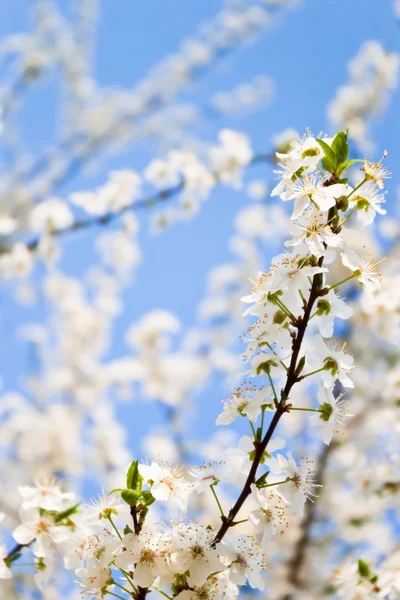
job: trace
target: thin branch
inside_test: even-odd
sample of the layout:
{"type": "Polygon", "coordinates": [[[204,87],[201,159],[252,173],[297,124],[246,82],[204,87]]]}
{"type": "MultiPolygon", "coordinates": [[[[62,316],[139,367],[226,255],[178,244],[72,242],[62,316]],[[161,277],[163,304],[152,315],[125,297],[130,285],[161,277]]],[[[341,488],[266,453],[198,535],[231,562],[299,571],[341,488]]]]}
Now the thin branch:
{"type": "MultiPolygon", "coordinates": [[[[257,471],[268,445],[283,414],[290,409],[290,405],[285,405],[292,388],[298,380],[296,372],[298,360],[304,337],[312,311],[314,305],[318,298],[321,284],[321,279],[320,274],[316,274],[313,278],[310,293],[307,304],[304,307],[304,312],[303,317],[298,320],[297,329],[297,333],[292,345],[292,354],[285,385],[281,395],[281,399],[276,408],[275,412],[268,429],[261,443],[255,443],[255,455],[247,478],[243,488],[235,504],[231,509],[228,516],[222,520],[222,524],[214,539],[214,545],[221,541],[231,526],[246,500],[251,495],[251,486],[255,483],[257,471]]],[[[321,256],[318,261],[318,267],[323,266],[324,256],[321,256]]],[[[328,221],[332,218],[334,210],[330,209],[328,216],[328,221]]]]}
{"type": "MultiPolygon", "coordinates": [[[[176,196],[185,189],[185,182],[183,178],[180,183],[174,186],[159,191],[146,198],[140,200],[136,200],[116,211],[110,211],[102,215],[98,215],[74,221],[71,225],[65,228],[52,230],[48,232],[51,237],[61,237],[76,232],[107,225],[119,218],[125,213],[133,211],[135,212],[150,208],[168,200],[176,196]]],[[[27,249],[34,253],[38,247],[42,236],[38,236],[25,242],[27,249]]],[[[259,163],[270,161],[269,154],[256,154],[248,165],[251,166],[259,163]]],[[[0,255],[8,253],[12,250],[14,243],[9,246],[0,247],[0,255]]],[[[218,184],[218,179],[216,176],[216,181],[218,184]]]]}

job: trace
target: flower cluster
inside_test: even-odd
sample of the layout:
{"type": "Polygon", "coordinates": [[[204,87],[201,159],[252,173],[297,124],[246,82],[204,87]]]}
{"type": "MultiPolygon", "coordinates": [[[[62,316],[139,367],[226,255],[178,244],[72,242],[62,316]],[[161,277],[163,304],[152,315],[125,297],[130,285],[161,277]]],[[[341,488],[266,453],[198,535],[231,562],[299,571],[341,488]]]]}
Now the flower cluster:
{"type": "MultiPolygon", "coordinates": [[[[345,345],[332,340],[337,319],[348,320],[354,311],[339,294],[338,288],[356,284],[364,298],[377,302],[381,280],[375,263],[368,255],[357,255],[344,232],[351,218],[359,215],[358,223],[369,226],[377,214],[384,214],[382,189],[389,174],[382,163],[348,158],[347,132],[340,132],[333,138],[315,137],[309,132],[293,141],[286,153],[277,153],[279,181],[271,193],[286,202],[293,201],[291,239],[285,243],[287,250],[272,259],[269,271],[259,273],[251,291],[241,299],[248,306],[244,314],[255,319],[243,337],[247,347],[242,355],[249,380],[238,387],[226,398],[215,424],[227,426],[240,419],[247,421],[251,435],[243,435],[237,444],[226,448],[224,459],[188,468],[159,460],[130,463],[124,488],[117,487],[85,507],[53,479],[36,478],[34,485],[20,486],[21,510],[13,535],[17,545],[8,552],[1,546],[0,578],[10,580],[22,554],[32,551],[37,586],[44,591],[54,581],[57,561],[74,572],[86,594],[94,599],[108,596],[143,598],[150,591],[185,600],[237,598],[241,585],[264,590],[266,570],[276,538],[289,531],[292,522],[303,518],[308,506],[317,501],[322,488],[317,467],[311,458],[295,458],[296,451],[274,432],[290,415],[310,413],[309,436],[317,435],[327,447],[336,433],[343,434],[351,415],[346,394],[353,389],[354,360],[345,345]],[[318,384],[318,406],[299,402],[309,381],[318,384]],[[200,518],[190,519],[195,504],[213,502],[213,510],[203,509],[200,518]],[[360,165],[361,179],[350,186],[346,171],[360,165]],[[225,490],[234,485],[241,490],[229,509],[225,490]],[[343,271],[348,275],[338,281],[331,278],[343,271]]],[[[165,397],[165,403],[179,403],[188,388],[197,386],[202,377],[202,367],[195,382],[184,378],[178,386],[168,380],[164,354],[170,352],[171,335],[178,333],[179,321],[167,312],[158,311],[129,330],[128,341],[139,355],[114,364],[113,376],[121,375],[121,365],[137,374],[128,380],[146,380],[146,373],[154,370],[158,385],[146,393],[165,397]]],[[[74,291],[74,302],[62,302],[66,281],[53,282],[49,290],[60,298],[61,311],[67,313],[71,339],[62,349],[70,361],[81,361],[88,369],[96,355],[102,353],[104,333],[94,314],[87,346],[80,318],[74,319],[87,309],[77,287],[74,291]],[[80,339],[81,354],[75,357],[76,335],[80,339]]],[[[221,179],[232,177],[238,183],[244,166],[251,160],[251,150],[245,139],[232,132],[222,132],[221,145],[212,152],[221,179]]],[[[340,597],[355,598],[355,589],[377,594],[381,589],[369,566],[360,559],[358,566],[340,567],[333,583],[340,597]]],[[[139,182],[135,177],[116,177],[98,193],[112,199],[115,185],[123,187],[128,196],[118,196],[124,207],[139,182]]],[[[173,168],[178,155],[171,155],[163,165],[153,164],[146,177],[153,178],[164,169],[170,185],[177,185],[173,168]]],[[[90,211],[90,193],[76,196],[75,200],[90,211]]],[[[387,577],[386,590],[392,593],[395,583],[388,567],[382,578],[387,577]]],[[[388,474],[384,474],[381,492],[386,489],[388,474]]],[[[194,167],[191,159],[178,169],[194,167]]],[[[42,215],[47,228],[54,220],[42,215]]]]}

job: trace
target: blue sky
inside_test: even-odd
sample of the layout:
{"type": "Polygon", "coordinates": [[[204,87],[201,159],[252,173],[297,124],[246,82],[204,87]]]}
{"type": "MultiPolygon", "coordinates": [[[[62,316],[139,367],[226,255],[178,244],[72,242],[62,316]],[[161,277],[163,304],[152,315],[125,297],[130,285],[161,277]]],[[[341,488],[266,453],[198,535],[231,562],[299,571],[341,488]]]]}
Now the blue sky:
{"type": "MultiPolygon", "coordinates": [[[[213,141],[222,125],[248,132],[257,151],[268,151],[272,135],[290,126],[302,131],[308,126],[316,133],[323,130],[330,134],[326,116],[326,108],[337,87],[347,80],[347,61],[353,57],[364,40],[380,40],[387,50],[400,51],[400,29],[394,20],[391,0],[304,0],[297,9],[289,11],[278,19],[278,25],[267,31],[256,43],[230,55],[204,78],[192,84],[181,98],[194,99],[201,105],[217,90],[229,90],[238,82],[251,80],[255,75],[266,74],[276,82],[276,96],[270,107],[239,119],[202,122],[195,130],[203,140],[213,141]]],[[[195,220],[177,226],[159,238],[141,234],[144,260],[138,272],[134,287],[126,292],[126,312],[118,321],[113,352],[120,353],[125,326],[152,308],[165,308],[175,313],[187,328],[194,323],[197,302],[204,294],[206,276],[211,266],[230,258],[227,242],[237,210],[247,201],[243,193],[218,189],[195,220]]],[[[201,21],[212,16],[222,5],[217,0],[148,0],[144,2],[101,0],[94,66],[95,77],[102,86],[129,87],[146,74],[147,70],[167,53],[177,49],[181,40],[195,31],[201,21]]],[[[59,95],[54,77],[40,83],[27,97],[28,108],[22,110],[20,121],[29,150],[36,153],[57,135],[57,116],[54,109],[59,95]]],[[[17,323],[38,317],[37,311],[21,311],[7,296],[2,299],[3,316],[2,333],[8,344],[0,346],[0,367],[8,389],[18,384],[19,373],[27,369],[28,353],[21,343],[11,339],[17,323]]],[[[394,96],[383,120],[373,128],[379,157],[385,148],[390,152],[387,165],[396,175],[388,187],[388,208],[394,210],[394,187],[399,178],[396,174],[400,161],[399,91],[394,96]]],[[[103,182],[109,168],[143,168],[154,151],[151,147],[135,145],[103,163],[95,175],[81,175],[68,182],[62,193],[103,182]]],[[[18,32],[28,27],[33,1],[13,0],[0,6],[0,36],[18,32]]],[[[90,233],[65,241],[65,269],[72,275],[78,274],[84,255],[89,263],[94,234],[90,233]]],[[[212,426],[219,406],[215,401],[222,391],[212,385],[201,397],[209,410],[202,410],[196,425],[196,431],[205,436],[212,426]]],[[[142,406],[143,420],[130,428],[133,448],[137,449],[137,437],[146,423],[163,421],[157,407],[142,406]]],[[[271,169],[263,166],[253,173],[270,181],[271,169]]],[[[137,406],[124,408],[124,417],[128,417],[137,406]]],[[[68,10],[71,3],[61,0],[58,4],[68,10]]]]}

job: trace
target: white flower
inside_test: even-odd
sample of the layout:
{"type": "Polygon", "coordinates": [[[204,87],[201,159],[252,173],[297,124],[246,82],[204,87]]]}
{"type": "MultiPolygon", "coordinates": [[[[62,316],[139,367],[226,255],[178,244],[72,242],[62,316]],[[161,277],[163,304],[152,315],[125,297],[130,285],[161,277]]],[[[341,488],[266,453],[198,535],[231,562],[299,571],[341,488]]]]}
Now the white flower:
{"type": "Polygon", "coordinates": [[[199,466],[192,466],[189,473],[192,478],[193,482],[193,489],[199,494],[206,490],[214,483],[218,483],[219,479],[218,474],[224,462],[215,462],[199,466]]]}
{"type": "Polygon", "coordinates": [[[271,392],[270,388],[264,388],[258,389],[257,387],[244,384],[232,393],[228,399],[223,401],[224,405],[223,411],[218,417],[216,421],[216,425],[226,425],[230,424],[239,416],[246,416],[254,423],[261,412],[262,406],[268,404],[271,392]]]}
{"type": "Polygon", "coordinates": [[[109,212],[117,212],[130,205],[136,198],[140,190],[140,177],[134,171],[128,170],[123,170],[119,171],[112,171],[107,182],[93,191],[87,191],[77,192],[70,195],[71,202],[82,208],[88,213],[94,215],[103,215],[109,212]]]}
{"type": "Polygon", "coordinates": [[[310,286],[309,278],[312,278],[316,274],[326,272],[328,269],[317,266],[310,266],[306,265],[307,256],[299,252],[295,253],[286,252],[275,257],[272,260],[271,272],[273,273],[273,280],[270,286],[270,291],[273,292],[290,290],[297,297],[299,296],[298,291],[300,290],[305,296],[310,286]]]}
{"type": "Polygon", "coordinates": [[[289,155],[281,155],[277,153],[277,156],[283,160],[277,165],[282,168],[279,170],[274,170],[274,172],[281,180],[273,189],[270,197],[279,196],[285,201],[290,199],[290,193],[287,193],[287,188],[297,177],[297,173],[301,167],[301,161],[296,157],[289,155]]]}
{"type": "Polygon", "coordinates": [[[181,600],[236,600],[238,596],[238,589],[228,578],[228,572],[224,571],[223,573],[219,573],[211,577],[201,586],[194,586],[190,589],[184,590],[178,594],[175,598],[181,600]]]}
{"type": "Polygon", "coordinates": [[[127,505],[114,493],[111,494],[99,496],[98,499],[92,498],[92,504],[87,507],[90,512],[87,517],[87,522],[95,522],[104,519],[108,519],[118,515],[118,514],[127,512],[127,505]]]}
{"type": "Polygon", "coordinates": [[[302,517],[305,503],[307,498],[311,499],[315,494],[311,491],[318,486],[315,482],[313,472],[310,468],[310,461],[306,460],[302,460],[298,466],[293,458],[292,453],[288,452],[287,459],[278,454],[278,459],[280,467],[280,472],[291,480],[279,486],[279,492],[286,502],[291,505],[292,510],[297,517],[302,517]]]}
{"type": "Polygon", "coordinates": [[[50,552],[53,545],[65,541],[68,537],[68,531],[65,527],[56,525],[53,518],[47,514],[41,515],[38,509],[21,509],[21,517],[22,523],[15,528],[12,534],[17,543],[25,545],[34,541],[33,548],[33,555],[45,558],[50,552]]]}
{"type": "Polygon", "coordinates": [[[194,522],[186,526],[178,527],[173,532],[172,539],[173,551],[171,557],[171,568],[173,572],[182,574],[189,570],[188,583],[192,586],[202,586],[205,582],[210,574],[223,570],[223,566],[219,558],[217,550],[212,546],[215,534],[204,525],[194,522]]]}
{"type": "Polygon", "coordinates": [[[3,236],[9,235],[15,232],[18,226],[18,224],[17,220],[9,216],[4,214],[0,214],[0,235],[5,235],[3,236]]]}
{"type": "Polygon", "coordinates": [[[0,579],[8,579],[12,578],[12,571],[9,567],[5,559],[6,559],[8,555],[6,547],[2,544],[0,546],[0,579]]]}
{"type": "Polygon", "coordinates": [[[385,196],[376,187],[373,181],[369,180],[350,198],[350,207],[356,208],[358,220],[365,226],[371,224],[374,220],[376,213],[383,215],[385,215],[387,211],[380,207],[385,201],[385,196]]]}
{"type": "Polygon", "coordinates": [[[136,584],[145,588],[150,587],[156,577],[160,578],[162,584],[171,582],[173,577],[169,571],[167,557],[169,544],[149,531],[144,531],[139,535],[131,533],[123,537],[124,551],[119,554],[115,560],[115,565],[128,571],[134,570],[133,578],[136,584]]]}
{"type": "Polygon", "coordinates": [[[93,588],[96,590],[101,590],[108,585],[110,585],[113,581],[111,573],[109,569],[102,566],[100,562],[88,568],[79,569],[75,572],[77,576],[82,578],[82,585],[87,588],[93,588]]]}
{"type": "Polygon", "coordinates": [[[107,568],[113,560],[121,546],[119,538],[112,537],[111,532],[106,529],[102,530],[102,535],[86,535],[90,529],[81,521],[79,524],[79,528],[73,540],[73,548],[64,555],[64,565],[67,570],[81,568],[86,562],[86,566],[89,567],[99,562],[102,567],[107,568]]]}
{"type": "Polygon", "coordinates": [[[325,185],[327,178],[323,178],[318,174],[314,174],[301,178],[297,178],[288,184],[285,194],[280,197],[284,200],[295,199],[293,214],[291,219],[298,219],[311,204],[315,204],[317,209],[326,212],[336,204],[336,199],[342,196],[347,196],[351,190],[349,186],[342,184],[325,185]]]}
{"type": "Polygon", "coordinates": [[[73,222],[73,215],[65,202],[58,198],[50,198],[50,199],[39,204],[33,208],[30,219],[32,229],[41,232],[52,232],[56,230],[61,230],[69,227],[73,222]]]}
{"type": "Polygon", "coordinates": [[[333,583],[337,588],[338,596],[344,600],[372,600],[377,597],[378,597],[375,590],[375,584],[369,580],[369,578],[361,575],[357,563],[352,561],[349,559],[336,570],[333,583]]]}
{"type": "Polygon", "coordinates": [[[268,294],[270,293],[273,282],[273,273],[259,273],[257,282],[253,282],[254,285],[249,295],[242,297],[241,301],[247,304],[252,304],[242,315],[245,316],[250,314],[252,315],[261,316],[265,314],[266,308],[268,302],[268,294]]]}
{"type": "MultiPolygon", "coordinates": [[[[382,158],[380,162],[374,163],[367,160],[364,160],[361,168],[364,172],[367,179],[372,180],[378,187],[382,189],[385,184],[384,179],[390,178],[391,173],[382,165],[382,158]]],[[[387,153],[384,153],[383,159],[386,157],[387,153]]]]}
{"type": "Polygon", "coordinates": [[[251,367],[248,373],[249,377],[257,377],[265,373],[269,372],[271,375],[271,377],[277,378],[281,376],[284,372],[284,367],[281,363],[279,356],[275,354],[271,353],[267,353],[261,352],[253,357],[251,361],[251,367]]]}
{"type": "Polygon", "coordinates": [[[31,273],[33,266],[33,260],[32,255],[28,248],[23,243],[19,242],[12,246],[11,252],[4,254],[0,257],[0,273],[6,278],[19,278],[24,279],[31,273]]]}
{"type": "Polygon", "coordinates": [[[247,580],[252,588],[264,589],[264,582],[260,574],[261,571],[265,569],[265,560],[263,551],[250,537],[243,535],[237,536],[226,536],[225,541],[217,545],[221,555],[231,561],[231,565],[229,571],[229,577],[232,582],[237,585],[245,585],[247,580]]]}
{"type": "Polygon", "coordinates": [[[325,386],[330,387],[334,381],[339,380],[344,387],[351,388],[355,386],[348,375],[353,367],[353,357],[343,352],[343,346],[339,349],[336,344],[327,345],[321,335],[318,334],[313,337],[313,343],[307,355],[307,360],[312,370],[323,369],[320,374],[325,386]]]}
{"type": "Polygon", "coordinates": [[[144,176],[146,180],[159,189],[166,188],[171,188],[176,186],[180,183],[179,167],[171,161],[156,159],[155,158],[147,167],[144,172],[144,176]]]}
{"type": "Polygon", "coordinates": [[[348,419],[352,416],[346,409],[349,402],[343,398],[342,394],[335,398],[331,389],[323,385],[319,386],[318,398],[321,413],[312,415],[309,420],[311,426],[316,427],[319,435],[324,443],[330,445],[334,431],[338,431],[346,425],[348,419]]]}
{"type": "Polygon", "coordinates": [[[156,500],[164,501],[171,500],[175,501],[182,510],[186,512],[188,497],[192,490],[192,486],[183,476],[181,467],[170,468],[167,464],[152,462],[151,465],[140,464],[139,469],[141,474],[148,483],[150,481],[151,491],[156,500]]]}
{"type": "Polygon", "coordinates": [[[277,492],[271,489],[265,489],[259,490],[255,484],[252,484],[252,494],[259,508],[250,512],[248,517],[254,528],[257,533],[262,533],[261,544],[265,551],[267,551],[270,539],[279,532],[281,535],[289,524],[285,516],[285,507],[281,497],[277,492]]]}
{"type": "MultiPolygon", "coordinates": [[[[265,318],[260,318],[257,322],[248,329],[246,333],[241,339],[242,342],[247,342],[247,346],[245,351],[242,355],[243,361],[249,362],[259,347],[270,347],[276,354],[276,356],[286,356],[290,350],[292,341],[289,330],[281,324],[268,322],[265,318]]],[[[277,311],[280,308],[275,307],[277,311]]]]}
{"type": "Polygon", "coordinates": [[[341,253],[342,261],[343,265],[349,268],[354,274],[354,275],[363,286],[367,294],[370,295],[379,288],[382,282],[380,274],[373,259],[367,254],[360,257],[352,250],[348,249],[345,253],[341,253]]]}
{"type": "Polygon", "coordinates": [[[18,490],[23,500],[22,504],[22,508],[41,508],[47,510],[62,511],[66,506],[66,502],[70,502],[72,504],[75,498],[75,494],[62,492],[60,488],[56,483],[55,477],[50,479],[36,480],[34,481],[35,487],[25,486],[19,486],[18,490]]]}
{"type": "Polygon", "coordinates": [[[296,156],[301,162],[303,166],[315,168],[323,156],[323,151],[315,138],[309,130],[302,137],[298,136],[291,141],[291,145],[292,149],[290,153],[292,156],[296,156]]]}
{"type": "Polygon", "coordinates": [[[343,245],[343,241],[340,235],[333,232],[329,224],[327,224],[327,216],[323,213],[312,206],[304,215],[301,215],[298,221],[292,224],[291,233],[294,237],[292,240],[285,242],[285,246],[297,246],[304,242],[308,245],[311,253],[318,258],[325,255],[326,249],[325,245],[328,247],[339,247],[343,245]]]}
{"type": "Polygon", "coordinates": [[[45,559],[41,559],[36,563],[37,567],[37,570],[34,576],[35,582],[37,586],[40,591],[44,592],[48,589],[50,580],[52,579],[54,580],[57,573],[57,569],[58,565],[55,554],[51,554],[45,559]]]}
{"type": "Polygon", "coordinates": [[[220,146],[214,146],[210,151],[210,157],[212,166],[217,176],[223,183],[227,183],[231,185],[235,188],[239,188],[241,184],[243,168],[249,164],[253,157],[253,152],[248,138],[246,135],[227,129],[222,129],[219,134],[220,146]]]}
{"type": "Polygon", "coordinates": [[[322,296],[317,302],[316,306],[319,319],[319,331],[324,338],[329,338],[333,335],[334,327],[334,321],[335,317],[345,320],[351,317],[353,313],[352,308],[342,299],[336,294],[334,290],[330,290],[326,296],[322,296]]]}

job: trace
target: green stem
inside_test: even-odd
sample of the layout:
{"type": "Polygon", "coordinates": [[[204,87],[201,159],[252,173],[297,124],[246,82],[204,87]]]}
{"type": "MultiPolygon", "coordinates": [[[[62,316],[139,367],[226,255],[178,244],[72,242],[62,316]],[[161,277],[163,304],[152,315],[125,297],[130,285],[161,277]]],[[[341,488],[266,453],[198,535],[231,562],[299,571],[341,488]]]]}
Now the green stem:
{"type": "Polygon", "coordinates": [[[173,600],[172,597],[167,594],[155,586],[153,584],[151,587],[160,593],[165,597],[169,599],[169,600],[173,600]]]}
{"type": "Polygon", "coordinates": [[[108,516],[108,520],[109,520],[112,526],[120,540],[122,541],[122,538],[120,534],[111,517],[112,516],[108,516]]]}
{"type": "Polygon", "coordinates": [[[272,388],[275,400],[275,404],[277,404],[279,402],[278,399],[274,384],[271,376],[269,372],[267,374],[270,382],[271,388],[272,388]]]}
{"type": "Polygon", "coordinates": [[[118,587],[124,591],[129,594],[131,594],[131,591],[126,588],[114,580],[113,581],[114,585],[118,586],[118,587]]]}
{"type": "MultiPolygon", "coordinates": [[[[119,569],[123,574],[127,580],[128,582],[132,587],[135,592],[137,589],[130,577],[129,573],[120,567],[118,567],[119,569]]],[[[115,564],[114,562],[113,564],[115,564]]]]}
{"type": "Polygon", "coordinates": [[[296,319],[289,309],[280,299],[276,298],[276,300],[275,300],[277,305],[292,321],[296,321],[296,319]]]}
{"type": "Polygon", "coordinates": [[[265,485],[262,486],[262,489],[268,487],[270,487],[279,485],[284,484],[292,480],[289,477],[284,480],[278,482],[272,483],[265,485]]]}
{"type": "Polygon", "coordinates": [[[321,368],[316,370],[301,376],[299,379],[302,380],[315,374],[325,370],[325,367],[323,367],[321,368]]]}
{"type": "MultiPolygon", "coordinates": [[[[277,353],[269,343],[267,341],[267,347],[272,351],[275,356],[280,356],[277,353]]],[[[279,360],[279,363],[285,368],[286,372],[288,371],[288,367],[282,362],[284,361],[279,360]]]]}
{"type": "Polygon", "coordinates": [[[321,410],[319,409],[304,408],[296,407],[292,407],[291,406],[290,411],[295,410],[300,411],[317,412],[321,412],[321,410]]]}
{"type": "Polygon", "coordinates": [[[339,225],[339,228],[342,228],[343,226],[347,221],[354,213],[357,209],[356,205],[344,218],[339,225]]]}
{"type": "Polygon", "coordinates": [[[253,424],[249,418],[249,423],[255,440],[257,437],[256,432],[253,424]]]}
{"type": "Polygon", "coordinates": [[[361,183],[357,185],[347,197],[347,199],[348,199],[368,180],[365,176],[361,183]]]}
{"type": "Polygon", "coordinates": [[[346,278],[331,286],[328,288],[331,290],[335,289],[335,288],[344,283],[354,278],[355,277],[354,272],[352,275],[346,278]]]}
{"type": "Polygon", "coordinates": [[[127,600],[125,599],[121,596],[114,593],[110,591],[107,590],[103,593],[106,595],[110,595],[117,598],[121,600],[127,600]]]}
{"type": "Polygon", "coordinates": [[[267,409],[263,408],[262,408],[261,425],[260,424],[261,432],[261,436],[263,433],[264,424],[265,410],[267,409]]]}
{"type": "Polygon", "coordinates": [[[225,518],[224,512],[221,505],[216,492],[215,490],[215,486],[211,484],[210,488],[213,494],[218,506],[221,516],[225,518]]]}
{"type": "Polygon", "coordinates": [[[245,523],[246,522],[248,522],[248,519],[242,519],[244,520],[236,521],[234,522],[234,526],[245,523]]]}

